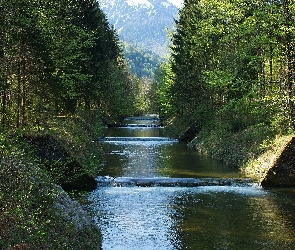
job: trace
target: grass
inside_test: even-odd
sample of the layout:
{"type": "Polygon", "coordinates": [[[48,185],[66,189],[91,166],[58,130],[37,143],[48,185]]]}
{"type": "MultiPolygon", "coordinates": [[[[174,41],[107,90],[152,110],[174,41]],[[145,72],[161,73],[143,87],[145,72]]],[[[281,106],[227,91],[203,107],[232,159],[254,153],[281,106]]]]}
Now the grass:
{"type": "Polygon", "coordinates": [[[278,136],[270,143],[269,144],[267,149],[261,154],[258,157],[250,159],[249,161],[245,163],[242,169],[245,173],[246,175],[256,179],[260,182],[265,178],[267,173],[271,166],[273,166],[283,151],[286,147],[286,146],[294,136],[293,134],[290,135],[278,136]]]}
{"type": "MultiPolygon", "coordinates": [[[[101,249],[101,235],[98,229],[93,223],[91,217],[82,209],[81,205],[71,199],[56,183],[55,175],[43,166],[32,150],[23,139],[25,135],[37,134],[37,130],[21,131],[21,136],[17,133],[12,134],[8,132],[0,134],[0,229],[0,249],[97,249],[101,249]]],[[[43,135],[49,135],[55,138],[82,167],[84,173],[95,175],[99,170],[101,162],[101,152],[95,141],[102,131],[103,127],[99,115],[88,112],[69,117],[58,117],[50,121],[39,133],[43,135]]]]}
{"type": "Polygon", "coordinates": [[[248,127],[248,128],[235,133],[224,130],[202,131],[196,137],[189,145],[193,147],[197,150],[212,157],[212,158],[220,160],[227,165],[238,168],[240,167],[248,161],[257,157],[266,150],[268,146],[274,135],[272,129],[262,124],[257,124],[259,125],[248,127]]]}

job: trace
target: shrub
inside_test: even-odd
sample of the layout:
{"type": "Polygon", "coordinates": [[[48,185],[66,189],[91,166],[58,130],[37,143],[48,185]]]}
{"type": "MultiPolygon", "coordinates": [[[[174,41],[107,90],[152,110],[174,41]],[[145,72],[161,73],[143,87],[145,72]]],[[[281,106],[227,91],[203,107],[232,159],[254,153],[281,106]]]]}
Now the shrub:
{"type": "Polygon", "coordinates": [[[99,231],[91,222],[90,218],[82,220],[80,215],[84,213],[84,217],[88,218],[79,205],[69,199],[63,190],[59,189],[56,185],[52,184],[51,180],[45,172],[39,168],[27,162],[14,154],[14,157],[4,157],[1,162],[0,169],[0,249],[7,249],[100,249],[100,241],[101,237],[99,231]],[[67,207],[67,212],[62,208],[67,207]],[[70,218],[69,214],[73,215],[70,218]],[[80,216],[73,216],[76,214],[80,216]]]}

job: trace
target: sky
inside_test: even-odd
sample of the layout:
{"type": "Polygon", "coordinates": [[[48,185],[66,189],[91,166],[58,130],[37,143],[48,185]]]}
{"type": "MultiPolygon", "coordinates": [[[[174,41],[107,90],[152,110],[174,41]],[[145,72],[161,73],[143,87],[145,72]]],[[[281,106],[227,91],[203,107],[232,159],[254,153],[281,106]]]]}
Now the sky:
{"type": "Polygon", "coordinates": [[[172,3],[178,7],[182,7],[181,6],[184,0],[167,0],[172,3]]]}
{"type": "MultiPolygon", "coordinates": [[[[150,4],[148,0],[127,0],[128,4],[131,5],[145,4],[149,6],[150,4]]],[[[167,0],[170,2],[175,5],[179,8],[180,8],[184,0],[167,0]]]]}

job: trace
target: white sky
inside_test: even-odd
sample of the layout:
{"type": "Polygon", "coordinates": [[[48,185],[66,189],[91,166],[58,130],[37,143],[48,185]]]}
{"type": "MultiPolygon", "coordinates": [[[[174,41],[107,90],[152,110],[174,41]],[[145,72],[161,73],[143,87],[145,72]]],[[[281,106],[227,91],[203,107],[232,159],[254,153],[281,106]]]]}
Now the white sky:
{"type": "Polygon", "coordinates": [[[167,0],[172,3],[178,7],[182,7],[181,6],[184,0],[167,0]]]}
{"type": "Polygon", "coordinates": [[[149,6],[150,4],[148,0],[127,0],[127,3],[130,5],[132,5],[145,4],[149,6]]]}
{"type": "MultiPolygon", "coordinates": [[[[127,0],[127,3],[130,5],[132,5],[145,4],[149,6],[150,4],[151,3],[147,0],[127,0]]],[[[180,8],[184,0],[167,0],[170,2],[175,5],[179,8],[180,8]]]]}

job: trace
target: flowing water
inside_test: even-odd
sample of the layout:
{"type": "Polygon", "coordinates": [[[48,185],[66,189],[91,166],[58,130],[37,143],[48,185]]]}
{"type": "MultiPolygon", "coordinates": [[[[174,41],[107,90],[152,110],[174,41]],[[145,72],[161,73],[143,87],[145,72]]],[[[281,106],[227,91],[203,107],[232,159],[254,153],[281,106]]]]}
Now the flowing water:
{"type": "Polygon", "coordinates": [[[162,128],[157,125],[157,120],[155,116],[128,118],[121,127],[112,127],[107,130],[104,138],[100,139],[106,154],[104,167],[101,176],[97,178],[98,188],[87,196],[91,207],[94,212],[94,218],[97,224],[101,229],[103,237],[103,250],[125,249],[132,250],[209,249],[266,249],[270,250],[295,249],[295,189],[279,189],[265,190],[242,176],[239,172],[224,166],[220,163],[189,149],[186,145],[175,140],[165,137],[162,128]]]}

